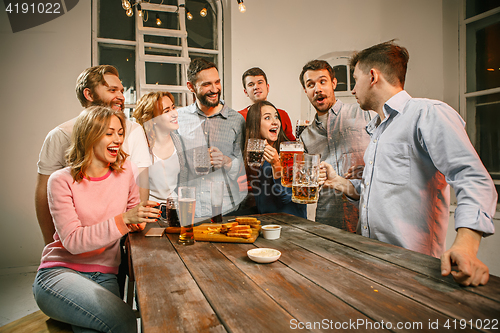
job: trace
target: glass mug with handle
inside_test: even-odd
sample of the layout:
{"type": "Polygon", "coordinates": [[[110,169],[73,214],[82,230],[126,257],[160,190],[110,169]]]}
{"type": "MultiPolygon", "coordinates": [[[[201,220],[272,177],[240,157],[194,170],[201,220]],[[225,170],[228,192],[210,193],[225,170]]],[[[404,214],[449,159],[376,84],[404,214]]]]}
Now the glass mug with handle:
{"type": "Polygon", "coordinates": [[[281,184],[285,187],[292,187],[293,177],[293,165],[294,161],[293,159],[296,154],[300,155],[304,155],[304,146],[302,142],[296,141],[289,141],[280,143],[280,150],[281,174],[281,184]]]}
{"type": "Polygon", "coordinates": [[[318,202],[319,186],[319,174],[320,154],[294,154],[293,175],[292,198],[292,202],[303,204],[310,204],[318,202]]]}
{"type": "Polygon", "coordinates": [[[209,173],[210,171],[211,165],[211,161],[209,151],[207,146],[199,146],[201,147],[196,147],[193,149],[193,153],[194,169],[196,174],[199,175],[205,175],[209,173]]]}
{"type": "Polygon", "coordinates": [[[181,231],[179,236],[178,243],[184,245],[190,245],[194,244],[194,221],[196,201],[196,187],[179,187],[178,192],[178,215],[181,227],[181,231]]]}
{"type": "Polygon", "coordinates": [[[300,136],[303,131],[310,125],[310,121],[308,120],[297,120],[295,131],[295,136],[297,140],[300,140],[300,136]]]}
{"type": "Polygon", "coordinates": [[[247,142],[247,154],[246,158],[248,166],[255,168],[259,168],[262,164],[264,160],[263,155],[264,157],[264,152],[266,141],[265,139],[249,138],[247,142]]]}

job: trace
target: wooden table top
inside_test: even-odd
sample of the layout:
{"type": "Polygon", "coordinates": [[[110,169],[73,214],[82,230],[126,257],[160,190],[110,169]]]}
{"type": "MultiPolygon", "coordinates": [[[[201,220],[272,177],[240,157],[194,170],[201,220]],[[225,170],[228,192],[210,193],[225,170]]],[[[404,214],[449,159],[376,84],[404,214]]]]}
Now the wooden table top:
{"type": "Polygon", "coordinates": [[[143,332],[267,332],[320,331],[339,329],[362,332],[369,331],[430,331],[434,332],[455,331],[500,331],[500,278],[492,275],[486,287],[460,287],[449,277],[443,278],[440,274],[440,260],[432,257],[380,242],[301,218],[285,214],[266,214],[257,216],[264,224],[278,224],[282,226],[281,239],[269,240],[259,237],[254,244],[196,242],[193,246],[177,245],[177,233],[159,237],[144,237],[145,232],[130,234],[130,249],[143,328],[143,332]],[[270,247],[282,252],[280,260],[269,264],[258,264],[248,258],[246,252],[256,247],[270,247]]]}

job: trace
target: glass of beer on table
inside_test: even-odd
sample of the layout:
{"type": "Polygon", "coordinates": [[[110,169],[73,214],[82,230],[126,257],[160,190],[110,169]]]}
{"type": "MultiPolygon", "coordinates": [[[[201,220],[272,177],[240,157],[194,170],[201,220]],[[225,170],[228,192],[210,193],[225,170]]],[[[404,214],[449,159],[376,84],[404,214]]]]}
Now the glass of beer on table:
{"type": "Polygon", "coordinates": [[[178,192],[178,207],[179,213],[178,215],[181,227],[181,231],[179,236],[178,243],[184,245],[189,245],[194,244],[194,220],[195,212],[196,196],[196,192],[195,187],[179,187],[178,192]]]}
{"type": "Polygon", "coordinates": [[[202,146],[198,147],[193,148],[193,157],[195,173],[198,175],[205,175],[209,173],[211,167],[211,163],[209,151],[207,146],[202,146]]]}
{"type": "Polygon", "coordinates": [[[212,214],[211,223],[222,223],[222,210],[224,191],[224,181],[212,181],[211,184],[211,196],[212,214]]]}
{"type": "Polygon", "coordinates": [[[319,185],[318,181],[319,177],[320,154],[297,154],[294,156],[293,171],[292,202],[306,204],[316,203],[318,201],[319,185]]]}
{"type": "Polygon", "coordinates": [[[264,150],[265,146],[266,140],[263,139],[249,138],[247,144],[247,154],[246,159],[249,166],[254,168],[258,168],[262,165],[263,161],[264,150]]]}
{"type": "Polygon", "coordinates": [[[304,151],[304,147],[302,143],[297,141],[289,141],[280,143],[280,150],[281,174],[281,184],[286,187],[292,187],[294,155],[303,155],[304,151]]]}

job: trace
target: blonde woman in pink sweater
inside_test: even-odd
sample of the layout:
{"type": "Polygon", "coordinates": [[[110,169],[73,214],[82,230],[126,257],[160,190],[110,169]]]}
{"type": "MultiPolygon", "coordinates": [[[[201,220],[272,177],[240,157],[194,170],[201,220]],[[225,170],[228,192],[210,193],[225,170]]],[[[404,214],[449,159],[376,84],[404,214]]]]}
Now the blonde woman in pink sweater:
{"type": "Polygon", "coordinates": [[[128,225],[146,222],[155,222],[160,214],[158,209],[153,208],[157,203],[153,201],[139,202],[139,189],[135,182],[130,162],[124,160],[128,157],[121,149],[126,128],[123,113],[105,107],[95,106],[87,109],[79,116],[74,126],[72,137],[73,142],[67,153],[68,167],[54,173],[49,177],[48,186],[49,206],[56,230],[54,241],[46,246],[43,251],[40,266],[33,287],[34,296],[39,307],[49,317],[71,324],[74,332],[137,332],[136,318],[131,308],[120,298],[116,276],[120,262],[120,238],[129,232],[128,225]]]}

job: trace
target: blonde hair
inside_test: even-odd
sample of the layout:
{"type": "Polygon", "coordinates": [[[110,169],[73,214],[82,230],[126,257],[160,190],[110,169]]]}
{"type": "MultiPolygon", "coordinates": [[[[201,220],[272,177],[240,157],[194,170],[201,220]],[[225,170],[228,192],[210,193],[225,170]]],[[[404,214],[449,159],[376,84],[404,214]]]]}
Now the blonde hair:
{"type": "MultiPolygon", "coordinates": [[[[91,106],[84,110],[77,119],[73,128],[72,137],[72,143],[66,154],[66,160],[67,164],[71,169],[71,174],[75,182],[79,182],[88,177],[86,171],[90,165],[94,157],[93,148],[96,143],[104,136],[108,129],[112,117],[115,116],[119,119],[123,129],[123,136],[125,137],[126,126],[123,112],[102,106],[91,106]]],[[[116,161],[110,164],[110,168],[118,173],[124,170],[123,165],[128,155],[120,147],[116,161]]]]}
{"type": "Polygon", "coordinates": [[[159,111],[163,108],[160,104],[163,97],[168,97],[172,102],[175,106],[175,100],[173,96],[170,92],[165,92],[160,91],[156,92],[151,92],[141,97],[137,102],[137,106],[133,113],[133,116],[136,120],[143,128],[147,139],[150,152],[151,153],[155,143],[156,137],[153,126],[153,122],[149,121],[155,117],[155,111],[159,111]]]}

